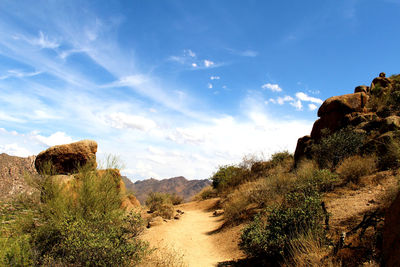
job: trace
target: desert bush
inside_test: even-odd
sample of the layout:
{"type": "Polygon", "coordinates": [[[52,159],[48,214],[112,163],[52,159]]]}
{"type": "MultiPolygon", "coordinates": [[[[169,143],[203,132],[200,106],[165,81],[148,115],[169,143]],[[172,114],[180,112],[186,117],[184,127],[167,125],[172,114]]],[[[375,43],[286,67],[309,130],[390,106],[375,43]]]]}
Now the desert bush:
{"type": "Polygon", "coordinates": [[[391,169],[395,169],[399,167],[400,165],[400,143],[397,139],[393,138],[389,138],[382,144],[378,147],[377,151],[378,163],[379,169],[384,170],[391,169]]]}
{"type": "Polygon", "coordinates": [[[233,188],[246,181],[246,179],[250,171],[246,169],[231,165],[231,166],[226,165],[219,168],[217,172],[215,172],[211,178],[213,188],[220,192],[226,191],[233,188]]]}
{"type": "Polygon", "coordinates": [[[366,135],[353,131],[348,128],[336,132],[332,134],[326,134],[318,143],[313,145],[312,150],[315,158],[318,164],[321,169],[329,168],[330,169],[335,168],[337,164],[341,162],[344,159],[348,157],[359,153],[359,151],[363,144],[366,135]]]}
{"type": "Polygon", "coordinates": [[[290,241],[299,236],[304,231],[310,231],[318,235],[323,232],[321,221],[323,217],[323,212],[321,206],[321,202],[318,192],[312,190],[294,191],[286,194],[284,200],[281,205],[274,207],[268,209],[265,215],[256,216],[255,220],[245,227],[241,236],[240,246],[247,255],[258,257],[271,257],[275,259],[281,259],[288,253],[290,241]]]}
{"type": "Polygon", "coordinates": [[[183,197],[180,196],[175,193],[171,194],[170,193],[170,198],[173,205],[178,205],[182,203],[183,203],[183,197]]]}
{"type": "Polygon", "coordinates": [[[193,200],[198,201],[212,198],[217,197],[217,193],[215,189],[210,186],[208,186],[204,188],[198,193],[193,197],[193,200]]]}
{"type": "Polygon", "coordinates": [[[294,159],[293,154],[289,153],[286,149],[285,151],[275,153],[271,156],[271,160],[270,161],[272,165],[272,166],[283,165],[287,167],[291,167],[293,165],[293,161],[294,159]]]}
{"type": "Polygon", "coordinates": [[[338,167],[336,171],[340,176],[342,180],[346,183],[353,182],[351,183],[358,184],[362,176],[368,175],[376,171],[377,161],[375,156],[367,156],[363,157],[356,155],[343,160],[338,167]]]}
{"type": "Polygon", "coordinates": [[[170,219],[173,217],[174,213],[174,209],[171,198],[171,195],[167,193],[154,192],[150,192],[152,193],[149,193],[145,203],[148,208],[149,208],[150,212],[154,213],[166,219],[170,219]]]}
{"type": "Polygon", "coordinates": [[[297,182],[297,187],[312,186],[316,191],[321,192],[327,192],[333,190],[335,186],[339,181],[338,177],[339,176],[327,169],[319,169],[316,163],[312,161],[302,161],[296,170],[297,182]]]}
{"type": "Polygon", "coordinates": [[[34,251],[31,246],[30,241],[30,235],[19,235],[21,236],[0,237],[0,266],[33,266],[35,261],[34,251]]]}
{"type": "Polygon", "coordinates": [[[293,173],[278,172],[267,177],[264,177],[257,180],[244,183],[240,185],[229,194],[227,196],[223,203],[224,215],[226,222],[231,224],[238,223],[251,218],[255,210],[271,205],[279,204],[282,200],[282,196],[294,188],[296,177],[293,173]]]}
{"type": "Polygon", "coordinates": [[[21,218],[18,229],[13,234],[17,236],[24,236],[29,244],[34,256],[34,265],[47,265],[102,266],[125,266],[138,263],[146,251],[147,245],[136,237],[144,226],[138,214],[125,214],[121,207],[121,194],[115,179],[113,172],[105,172],[101,174],[82,167],[79,174],[76,178],[65,181],[56,176],[44,176],[35,182],[41,192],[39,201],[33,216],[21,218]]]}

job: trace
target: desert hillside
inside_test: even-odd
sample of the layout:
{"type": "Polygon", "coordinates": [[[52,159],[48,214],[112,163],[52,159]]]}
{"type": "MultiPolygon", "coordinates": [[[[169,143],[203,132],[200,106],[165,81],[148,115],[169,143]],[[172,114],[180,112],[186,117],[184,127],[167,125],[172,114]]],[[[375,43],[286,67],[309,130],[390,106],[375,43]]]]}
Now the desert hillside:
{"type": "Polygon", "coordinates": [[[36,170],[34,166],[35,158],[34,156],[26,158],[12,156],[2,153],[0,156],[0,200],[9,200],[22,193],[30,193],[32,189],[27,183],[24,177],[37,174],[36,170]]]}

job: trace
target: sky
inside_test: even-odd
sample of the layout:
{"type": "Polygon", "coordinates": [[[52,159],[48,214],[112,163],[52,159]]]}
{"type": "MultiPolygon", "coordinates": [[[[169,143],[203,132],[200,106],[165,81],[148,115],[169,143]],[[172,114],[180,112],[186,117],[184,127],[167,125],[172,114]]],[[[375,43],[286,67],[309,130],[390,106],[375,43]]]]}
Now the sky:
{"type": "Polygon", "coordinates": [[[310,133],[319,106],[330,96],[352,93],[356,86],[369,83],[382,71],[388,75],[400,73],[400,0],[344,0],[328,1],[200,0],[62,1],[46,1],[0,0],[0,152],[23,157],[37,154],[51,146],[92,138],[98,143],[97,159],[102,162],[109,155],[117,156],[123,166],[122,173],[133,181],[152,177],[158,179],[181,176],[191,179],[208,179],[221,165],[238,163],[245,157],[269,158],[271,154],[285,150],[293,153],[298,138],[310,133]]]}

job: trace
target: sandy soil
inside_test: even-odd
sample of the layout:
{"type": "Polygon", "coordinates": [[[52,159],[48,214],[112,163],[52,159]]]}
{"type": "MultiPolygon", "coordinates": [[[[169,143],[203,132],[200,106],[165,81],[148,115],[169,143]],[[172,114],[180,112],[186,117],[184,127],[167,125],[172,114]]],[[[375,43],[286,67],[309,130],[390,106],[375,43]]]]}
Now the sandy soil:
{"type": "Polygon", "coordinates": [[[218,230],[222,223],[222,216],[214,217],[212,209],[219,199],[211,199],[206,201],[186,203],[176,207],[185,213],[177,220],[172,220],[157,226],[152,227],[146,230],[142,239],[149,241],[152,246],[167,246],[183,254],[184,261],[191,267],[198,267],[216,266],[218,263],[238,259],[243,257],[242,253],[238,248],[237,243],[239,239],[240,231],[240,226],[220,231],[218,230]]]}
{"type": "Polygon", "coordinates": [[[361,182],[365,184],[364,186],[358,186],[353,189],[346,187],[327,194],[324,198],[327,205],[327,210],[331,215],[330,220],[331,230],[338,235],[343,231],[349,231],[350,227],[354,227],[361,222],[363,216],[366,212],[374,210],[388,201],[381,197],[390,194],[390,191],[397,188],[397,181],[396,177],[392,175],[390,171],[387,171],[365,177],[363,177],[361,182]],[[378,177],[384,177],[381,179],[378,177]]]}

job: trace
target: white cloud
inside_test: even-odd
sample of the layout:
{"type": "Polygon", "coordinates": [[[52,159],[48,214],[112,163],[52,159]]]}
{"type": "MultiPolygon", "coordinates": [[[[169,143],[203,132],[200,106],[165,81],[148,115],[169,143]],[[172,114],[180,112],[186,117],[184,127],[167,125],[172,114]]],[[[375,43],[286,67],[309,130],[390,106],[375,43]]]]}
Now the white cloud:
{"type": "Polygon", "coordinates": [[[0,145],[0,151],[1,153],[5,153],[9,155],[21,157],[27,157],[33,155],[33,153],[25,148],[21,147],[20,145],[16,143],[11,143],[13,144],[0,145]]]}
{"type": "Polygon", "coordinates": [[[297,92],[296,95],[297,98],[303,101],[306,101],[318,104],[322,104],[324,102],[321,99],[309,96],[306,94],[302,92],[297,92]]]}
{"type": "Polygon", "coordinates": [[[135,75],[132,75],[123,77],[114,85],[125,86],[139,86],[147,82],[148,78],[147,80],[146,76],[139,74],[135,75]]]}
{"type": "Polygon", "coordinates": [[[133,129],[145,131],[148,131],[156,127],[157,125],[153,120],[140,116],[127,114],[122,112],[113,112],[115,113],[107,114],[105,116],[105,122],[111,126],[112,127],[119,129],[133,129]]]}
{"type": "Polygon", "coordinates": [[[265,83],[267,84],[262,85],[261,87],[264,89],[268,89],[274,92],[281,92],[282,90],[282,88],[277,84],[265,83]]]}
{"type": "Polygon", "coordinates": [[[41,30],[39,33],[39,37],[32,40],[32,44],[39,46],[42,48],[45,48],[54,49],[60,46],[60,45],[57,41],[53,40],[50,40],[41,30]]]}
{"type": "Polygon", "coordinates": [[[302,106],[303,108],[301,101],[299,100],[293,102],[292,102],[289,104],[293,106],[298,110],[302,110],[302,106]]]}
{"type": "Polygon", "coordinates": [[[65,134],[67,133],[61,132],[56,132],[56,133],[49,135],[51,136],[46,137],[38,134],[33,136],[34,140],[35,139],[44,145],[48,146],[48,147],[56,145],[67,144],[73,142],[73,139],[69,136],[65,134]]]}
{"type": "Polygon", "coordinates": [[[313,111],[317,109],[318,107],[314,104],[308,104],[308,107],[310,111],[313,111]]]}
{"type": "Polygon", "coordinates": [[[188,143],[192,143],[196,144],[201,143],[205,141],[204,137],[201,133],[196,131],[196,130],[188,128],[176,128],[174,132],[170,133],[167,137],[167,139],[168,139],[179,144],[188,143]]]}
{"type": "Polygon", "coordinates": [[[290,96],[286,96],[284,97],[278,97],[276,100],[276,102],[280,105],[282,105],[286,102],[295,100],[290,96]]]}
{"type": "Polygon", "coordinates": [[[207,68],[213,66],[215,63],[213,61],[209,60],[204,60],[203,63],[204,61],[204,66],[207,68]]]}
{"type": "Polygon", "coordinates": [[[195,63],[190,64],[192,65],[192,67],[196,68],[198,65],[195,63]]]}
{"type": "Polygon", "coordinates": [[[196,55],[192,50],[188,49],[189,50],[184,50],[184,53],[189,56],[193,58],[197,56],[196,55]]]}
{"type": "Polygon", "coordinates": [[[218,80],[221,78],[218,76],[211,76],[210,79],[213,80],[218,80]]]}
{"type": "Polygon", "coordinates": [[[207,87],[210,89],[214,88],[212,87],[214,86],[210,83],[208,83],[207,87]]]}

